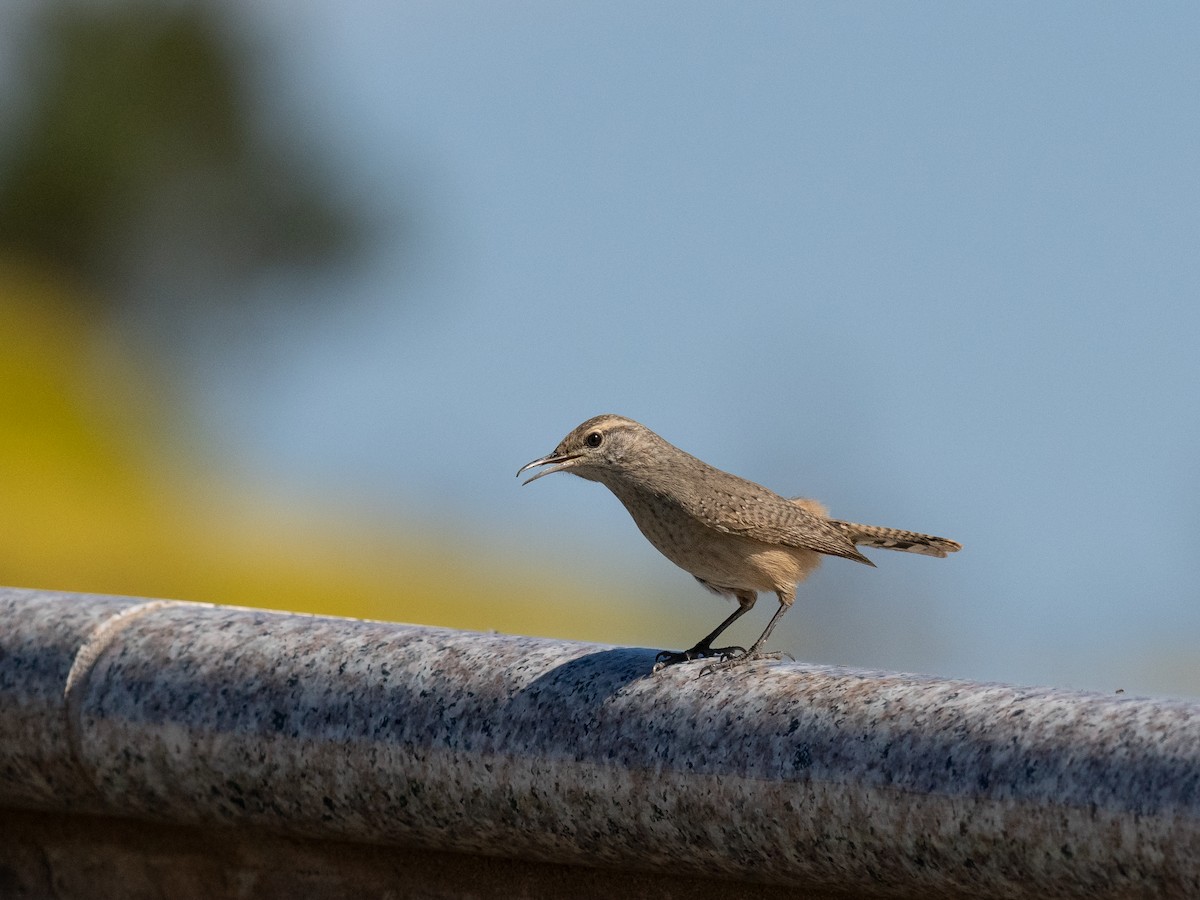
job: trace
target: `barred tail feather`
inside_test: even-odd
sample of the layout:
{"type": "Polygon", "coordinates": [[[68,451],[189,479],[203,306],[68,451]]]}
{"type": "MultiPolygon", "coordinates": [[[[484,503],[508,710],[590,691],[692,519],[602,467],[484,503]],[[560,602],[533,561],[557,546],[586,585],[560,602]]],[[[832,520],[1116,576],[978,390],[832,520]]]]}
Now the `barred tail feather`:
{"type": "Polygon", "coordinates": [[[940,558],[961,549],[961,544],[952,540],[920,533],[884,527],[830,520],[831,524],[841,529],[855,545],[876,548],[909,552],[940,558]]]}

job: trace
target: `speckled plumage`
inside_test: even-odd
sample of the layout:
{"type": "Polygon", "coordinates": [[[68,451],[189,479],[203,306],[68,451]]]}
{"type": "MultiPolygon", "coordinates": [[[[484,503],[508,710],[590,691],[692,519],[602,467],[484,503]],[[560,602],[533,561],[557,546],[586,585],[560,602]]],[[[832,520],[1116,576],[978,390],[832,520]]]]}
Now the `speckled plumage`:
{"type": "Polygon", "coordinates": [[[624,505],[643,534],[662,554],[714,591],[737,598],[740,608],[689,651],[661,654],[660,665],[712,656],[722,659],[708,668],[720,668],[764,655],[759,651],[780,616],[794,602],[795,586],[813,571],[824,554],[873,565],[855,545],[907,551],[942,557],[961,548],[955,541],[913,532],[830,519],[821,503],[804,498],[785,498],[760,485],[718,469],[676,447],[641,424],[617,415],[601,415],[585,421],[563,439],[553,453],[525,465],[518,473],[537,466],[550,466],[527,481],[562,470],[606,485],[624,505]],[[747,652],[741,648],[712,648],[711,643],[729,624],[752,607],[759,591],[775,591],[781,606],[758,641],[747,652]]]}

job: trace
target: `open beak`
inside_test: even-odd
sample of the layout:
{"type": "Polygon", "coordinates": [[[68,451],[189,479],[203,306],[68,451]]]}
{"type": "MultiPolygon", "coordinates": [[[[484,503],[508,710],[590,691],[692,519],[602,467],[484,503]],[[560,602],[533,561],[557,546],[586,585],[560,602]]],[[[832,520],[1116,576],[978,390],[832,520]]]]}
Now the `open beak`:
{"type": "Polygon", "coordinates": [[[545,465],[552,466],[527,479],[521,484],[526,485],[543,476],[570,469],[575,461],[583,455],[577,453],[556,456],[552,454],[532,461],[521,467],[515,475],[519,476],[527,470],[545,465]]]}

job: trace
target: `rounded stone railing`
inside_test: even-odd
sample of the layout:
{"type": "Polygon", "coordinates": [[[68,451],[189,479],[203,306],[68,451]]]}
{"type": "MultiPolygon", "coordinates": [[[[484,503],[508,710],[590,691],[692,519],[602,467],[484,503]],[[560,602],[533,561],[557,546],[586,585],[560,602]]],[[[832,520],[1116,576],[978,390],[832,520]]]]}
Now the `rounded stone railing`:
{"type": "Polygon", "coordinates": [[[0,589],[0,809],[48,811],[60,816],[90,816],[594,867],[598,870],[668,874],[868,896],[921,897],[1200,897],[1200,704],[976,683],[790,663],[763,663],[700,678],[701,664],[685,664],[651,675],[654,651],[200,604],[0,589]]]}

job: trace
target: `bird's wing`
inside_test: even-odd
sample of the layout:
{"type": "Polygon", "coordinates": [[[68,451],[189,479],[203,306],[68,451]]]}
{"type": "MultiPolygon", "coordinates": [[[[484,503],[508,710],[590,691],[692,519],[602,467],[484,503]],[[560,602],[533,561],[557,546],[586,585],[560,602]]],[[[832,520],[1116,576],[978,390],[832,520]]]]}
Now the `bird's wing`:
{"type": "Polygon", "coordinates": [[[761,486],[714,469],[721,477],[710,477],[702,496],[692,495],[683,502],[687,511],[713,529],[723,533],[740,535],[759,542],[811,550],[874,565],[869,559],[858,552],[847,534],[824,517],[816,514],[806,506],[793,503],[761,486]]]}
{"type": "Polygon", "coordinates": [[[766,501],[749,506],[725,529],[730,533],[737,533],[757,541],[811,550],[874,565],[869,559],[861,554],[845,533],[825,519],[781,500],[777,502],[766,501]]]}

